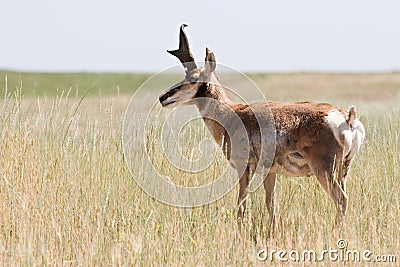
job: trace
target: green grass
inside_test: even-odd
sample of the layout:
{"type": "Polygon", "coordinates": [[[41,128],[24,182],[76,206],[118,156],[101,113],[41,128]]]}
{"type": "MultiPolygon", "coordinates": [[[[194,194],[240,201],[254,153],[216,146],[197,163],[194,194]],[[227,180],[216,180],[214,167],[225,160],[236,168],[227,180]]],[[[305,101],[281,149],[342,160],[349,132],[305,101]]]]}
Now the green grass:
{"type": "Polygon", "coordinates": [[[5,88],[5,77],[7,77],[8,89],[12,91],[20,87],[21,82],[24,96],[44,96],[53,97],[58,95],[62,92],[66,92],[70,91],[74,94],[83,94],[87,89],[92,88],[89,95],[100,95],[132,94],[151,74],[146,74],[126,73],[122,74],[116,73],[106,73],[102,74],[96,73],[24,73],[8,71],[0,71],[0,77],[2,77],[0,84],[0,88],[5,88]]]}
{"type": "MultiPolygon", "coordinates": [[[[289,178],[279,175],[276,196],[278,231],[274,238],[269,235],[268,214],[264,205],[264,193],[261,187],[251,195],[241,236],[236,228],[236,206],[237,188],[216,202],[202,207],[181,209],[158,202],[141,190],[130,175],[124,160],[121,138],[123,117],[133,91],[146,75],[120,74],[28,74],[7,73],[8,81],[7,95],[4,82],[1,101],[0,134],[0,265],[144,265],[258,265],[267,264],[257,260],[257,252],[265,247],[277,249],[313,249],[320,252],[330,247],[335,249],[338,237],[348,240],[348,249],[370,250],[377,254],[397,254],[397,265],[400,260],[400,105],[400,74],[278,74],[258,75],[254,78],[269,98],[276,101],[319,100],[345,107],[355,103],[367,131],[366,142],[354,161],[348,185],[349,201],[348,213],[342,231],[333,231],[335,212],[333,204],[314,178],[289,178]],[[79,104],[82,95],[94,82],[96,89],[79,104]],[[69,87],[80,88],[78,94],[65,95],[69,87]],[[20,78],[23,82],[22,94],[18,93],[20,78]],[[122,94],[117,94],[116,86],[120,86],[122,94]],[[104,90],[99,98],[98,89],[104,90]]],[[[173,173],[162,159],[162,149],[157,149],[159,142],[150,135],[148,141],[156,148],[150,153],[157,168],[173,173]]],[[[173,181],[184,185],[191,185],[190,176],[176,172],[173,181]]],[[[138,169],[144,156],[139,147],[134,153],[138,169]]],[[[194,184],[212,180],[217,173],[210,172],[207,177],[200,177],[194,184]]],[[[197,142],[185,142],[187,132],[182,132],[187,151],[197,146],[197,142]]],[[[145,115],[138,112],[137,123],[143,123],[140,117],[145,115]]],[[[164,88],[170,87],[170,81],[166,80],[164,88]]],[[[226,164],[221,158],[216,164],[226,164]]],[[[155,119],[151,123],[155,125],[160,122],[155,119]]],[[[276,260],[271,264],[283,264],[276,260]]],[[[208,134],[202,130],[199,135],[208,134]]]]}

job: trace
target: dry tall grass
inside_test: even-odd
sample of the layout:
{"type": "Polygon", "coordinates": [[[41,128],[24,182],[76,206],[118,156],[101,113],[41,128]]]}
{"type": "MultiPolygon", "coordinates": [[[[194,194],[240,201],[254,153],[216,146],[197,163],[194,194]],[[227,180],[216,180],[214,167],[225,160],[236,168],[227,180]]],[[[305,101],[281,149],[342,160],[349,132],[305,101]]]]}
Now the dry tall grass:
{"type": "MultiPolygon", "coordinates": [[[[335,213],[334,205],[318,184],[315,178],[295,178],[279,177],[276,195],[278,232],[274,238],[269,237],[268,214],[264,205],[262,188],[251,194],[243,233],[239,236],[236,227],[236,189],[215,203],[203,207],[182,209],[166,205],[151,198],[139,188],[131,177],[124,161],[121,140],[122,118],[130,96],[98,98],[94,97],[84,99],[63,95],[53,98],[25,98],[18,94],[7,94],[6,89],[1,103],[0,136],[0,264],[4,266],[17,265],[158,265],[257,265],[266,264],[256,259],[259,249],[313,249],[320,252],[330,247],[335,249],[338,237],[347,240],[349,249],[370,250],[377,254],[397,254],[397,265],[400,260],[400,101],[400,74],[342,75],[318,74],[278,75],[254,76],[255,81],[265,88],[268,98],[279,101],[292,100],[322,100],[345,107],[352,102],[356,104],[367,131],[366,143],[354,161],[348,188],[350,200],[346,222],[341,232],[332,230],[335,213]],[[295,84],[300,84],[300,90],[293,90],[295,84]]],[[[186,176],[176,177],[177,182],[187,183],[186,176]]],[[[282,264],[276,260],[272,264],[282,264]]]]}

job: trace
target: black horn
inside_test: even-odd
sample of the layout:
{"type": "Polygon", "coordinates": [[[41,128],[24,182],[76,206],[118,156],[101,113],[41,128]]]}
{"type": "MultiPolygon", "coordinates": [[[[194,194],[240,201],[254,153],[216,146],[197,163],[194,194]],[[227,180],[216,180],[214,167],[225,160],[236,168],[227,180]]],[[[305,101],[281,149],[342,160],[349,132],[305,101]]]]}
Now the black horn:
{"type": "Polygon", "coordinates": [[[194,63],[194,58],[190,50],[188,40],[186,35],[184,31],[184,28],[189,25],[183,24],[182,24],[180,28],[179,48],[176,50],[167,50],[167,52],[177,57],[183,65],[186,71],[187,72],[197,68],[195,61],[194,63]]]}

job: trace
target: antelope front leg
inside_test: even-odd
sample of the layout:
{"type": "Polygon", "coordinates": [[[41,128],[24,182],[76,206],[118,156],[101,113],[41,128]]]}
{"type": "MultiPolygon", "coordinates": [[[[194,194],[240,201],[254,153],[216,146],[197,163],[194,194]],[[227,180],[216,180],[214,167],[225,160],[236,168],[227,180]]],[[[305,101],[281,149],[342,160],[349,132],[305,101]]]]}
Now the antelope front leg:
{"type": "Polygon", "coordinates": [[[246,208],[246,203],[248,192],[248,188],[250,177],[250,172],[248,167],[247,167],[241,177],[239,182],[240,186],[239,194],[238,199],[238,211],[237,216],[239,228],[240,228],[244,217],[244,213],[246,208]]]}
{"type": "Polygon", "coordinates": [[[275,173],[269,173],[266,177],[264,181],[264,187],[266,194],[265,199],[265,203],[269,212],[271,229],[273,230],[274,229],[276,225],[276,221],[274,209],[274,197],[275,193],[276,175],[275,173]]]}

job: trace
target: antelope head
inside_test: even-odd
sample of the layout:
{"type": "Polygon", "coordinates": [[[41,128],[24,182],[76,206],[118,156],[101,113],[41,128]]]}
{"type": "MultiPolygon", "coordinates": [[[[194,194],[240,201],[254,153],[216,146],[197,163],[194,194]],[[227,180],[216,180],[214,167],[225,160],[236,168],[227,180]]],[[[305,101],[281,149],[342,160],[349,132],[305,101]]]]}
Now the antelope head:
{"type": "Polygon", "coordinates": [[[200,88],[211,81],[212,75],[216,67],[216,62],[214,54],[206,47],[206,52],[205,63],[204,67],[198,67],[190,50],[188,40],[184,30],[187,25],[183,24],[180,29],[179,46],[178,50],[168,50],[167,52],[177,57],[183,65],[186,74],[185,79],[170,88],[163,94],[159,98],[160,103],[164,107],[172,108],[184,104],[194,104],[191,100],[195,99],[198,95],[200,88]]]}

